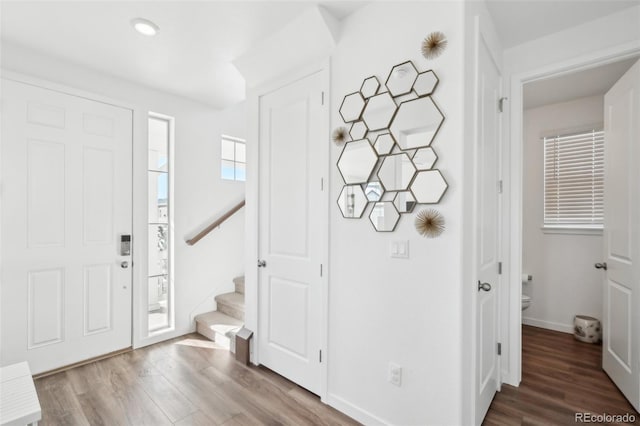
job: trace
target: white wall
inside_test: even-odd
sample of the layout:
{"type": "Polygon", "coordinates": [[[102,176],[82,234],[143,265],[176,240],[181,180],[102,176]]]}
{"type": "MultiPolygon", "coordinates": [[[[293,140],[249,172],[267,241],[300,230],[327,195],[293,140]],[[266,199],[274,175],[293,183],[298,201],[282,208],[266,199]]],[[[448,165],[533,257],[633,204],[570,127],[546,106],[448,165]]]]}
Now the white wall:
{"type": "Polygon", "coordinates": [[[573,333],[573,316],[579,314],[602,318],[602,273],[594,268],[593,264],[602,260],[602,234],[579,235],[542,232],[544,187],[543,183],[544,163],[543,146],[541,137],[548,136],[555,131],[562,133],[591,129],[594,124],[602,124],[604,115],[604,96],[593,96],[527,110],[524,114],[524,152],[523,197],[524,201],[523,222],[523,272],[533,275],[533,281],[523,285],[523,293],[532,297],[533,301],[530,307],[523,312],[523,323],[531,325],[569,333],[573,333]]]}
{"type": "Polygon", "coordinates": [[[501,333],[509,342],[503,346],[502,358],[505,383],[518,386],[521,375],[521,334],[519,325],[521,321],[521,289],[520,280],[522,257],[521,249],[522,229],[520,205],[522,201],[522,95],[521,82],[543,77],[598,63],[604,63],[622,55],[631,55],[640,51],[640,5],[632,8],[507,49],[504,53],[504,70],[505,94],[508,98],[509,108],[504,118],[506,122],[504,139],[506,143],[502,154],[505,179],[505,190],[504,214],[506,231],[503,246],[509,257],[505,260],[503,272],[509,283],[504,295],[505,300],[501,333]]]}
{"type": "Polygon", "coordinates": [[[244,214],[242,210],[221,227],[192,247],[186,245],[184,241],[212,218],[242,199],[244,195],[244,184],[220,180],[220,147],[219,136],[223,133],[245,138],[245,110],[242,104],[222,112],[206,105],[151,89],[21,47],[2,42],[2,68],[110,98],[134,109],[134,248],[134,262],[138,265],[146,265],[146,255],[140,256],[141,251],[146,252],[146,206],[136,200],[146,200],[146,148],[147,144],[146,115],[149,110],[175,117],[175,192],[174,196],[175,254],[175,276],[176,324],[175,331],[152,339],[146,339],[146,331],[141,325],[146,312],[146,267],[133,268],[137,286],[134,290],[134,302],[138,308],[138,315],[134,317],[134,345],[143,345],[169,337],[183,334],[194,329],[191,317],[198,312],[214,309],[213,295],[233,290],[232,278],[243,273],[243,250],[244,214]]]}
{"type": "Polygon", "coordinates": [[[421,72],[432,68],[441,80],[433,98],[447,117],[433,145],[439,157],[437,163],[450,187],[439,205],[419,206],[413,214],[403,215],[394,233],[376,233],[368,219],[370,206],[361,220],[343,219],[336,203],[343,184],[336,165],[342,147],[331,147],[329,335],[329,353],[328,402],[367,424],[382,422],[393,424],[461,424],[461,344],[462,313],[461,308],[462,245],[463,125],[463,5],[457,2],[408,2],[401,5],[386,2],[373,2],[343,21],[341,37],[332,56],[331,91],[331,129],[344,125],[338,112],[343,96],[359,89],[364,78],[375,74],[383,84],[393,66],[410,59],[421,72]],[[440,238],[433,239],[421,238],[414,229],[415,213],[423,207],[434,207],[444,215],[447,228],[440,238]],[[438,59],[428,61],[420,55],[420,43],[429,33],[436,30],[444,31],[449,41],[447,49],[438,59]],[[391,259],[388,246],[396,240],[409,240],[410,259],[391,259]],[[388,362],[395,362],[403,367],[402,387],[397,387],[387,382],[388,362]]]}

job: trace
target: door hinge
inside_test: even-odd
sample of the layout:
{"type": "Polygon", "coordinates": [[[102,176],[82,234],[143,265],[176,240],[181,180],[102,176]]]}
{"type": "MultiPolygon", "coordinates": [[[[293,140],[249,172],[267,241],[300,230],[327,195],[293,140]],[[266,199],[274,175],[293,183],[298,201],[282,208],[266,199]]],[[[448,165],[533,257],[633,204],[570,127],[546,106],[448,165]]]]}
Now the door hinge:
{"type": "Polygon", "coordinates": [[[498,262],[498,274],[501,275],[502,273],[502,262],[498,262]]]}
{"type": "Polygon", "coordinates": [[[506,97],[500,97],[498,101],[498,110],[501,114],[503,112],[504,108],[504,101],[508,100],[508,98],[506,97]]]}
{"type": "Polygon", "coordinates": [[[501,355],[501,343],[497,343],[497,354],[500,355],[501,355]]]}
{"type": "Polygon", "coordinates": [[[319,350],[319,361],[321,364],[322,360],[322,350],[319,350]]]}
{"type": "Polygon", "coordinates": [[[324,265],[320,264],[320,277],[324,276],[323,275],[323,266],[324,265]]]}
{"type": "Polygon", "coordinates": [[[324,105],[324,100],[325,94],[323,90],[321,93],[321,105],[324,105]]]}
{"type": "Polygon", "coordinates": [[[321,178],[321,191],[324,191],[324,178],[321,178]]]}
{"type": "Polygon", "coordinates": [[[500,180],[498,182],[498,193],[501,194],[503,193],[503,182],[504,181],[500,180]]]}

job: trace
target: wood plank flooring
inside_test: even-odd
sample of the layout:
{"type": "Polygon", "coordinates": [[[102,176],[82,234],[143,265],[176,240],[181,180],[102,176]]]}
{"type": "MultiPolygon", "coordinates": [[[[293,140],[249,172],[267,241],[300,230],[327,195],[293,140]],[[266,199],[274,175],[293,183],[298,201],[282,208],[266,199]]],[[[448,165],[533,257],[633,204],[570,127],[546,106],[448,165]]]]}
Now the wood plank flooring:
{"type": "Polygon", "coordinates": [[[522,382],[518,388],[503,385],[501,392],[497,393],[485,419],[484,425],[575,425],[575,412],[586,412],[599,415],[632,413],[637,420],[633,423],[617,423],[640,425],[640,416],[633,408],[601,368],[601,356],[602,346],[579,342],[574,339],[572,335],[523,325],[522,337],[523,345],[522,351],[523,361],[522,382]]]}
{"type": "Polygon", "coordinates": [[[197,335],[191,334],[35,380],[43,416],[41,425],[158,425],[200,426],[223,425],[227,426],[258,425],[358,425],[355,421],[321,402],[319,398],[266,368],[260,367],[246,367],[235,361],[228,351],[197,335]]]}

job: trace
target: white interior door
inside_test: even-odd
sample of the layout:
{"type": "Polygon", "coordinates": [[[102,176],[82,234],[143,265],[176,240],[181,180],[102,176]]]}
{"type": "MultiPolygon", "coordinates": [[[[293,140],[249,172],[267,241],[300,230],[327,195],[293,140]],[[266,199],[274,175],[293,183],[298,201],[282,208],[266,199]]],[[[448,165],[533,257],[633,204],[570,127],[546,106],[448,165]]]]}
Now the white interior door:
{"type": "Polygon", "coordinates": [[[477,282],[472,291],[477,292],[476,305],[476,376],[475,380],[476,414],[476,424],[481,424],[500,384],[499,377],[499,359],[497,350],[498,338],[498,268],[499,218],[500,214],[499,201],[498,171],[499,157],[500,121],[498,109],[500,95],[501,77],[500,72],[481,36],[479,47],[477,115],[478,119],[476,155],[477,160],[476,169],[476,243],[477,282]]]}
{"type": "Polygon", "coordinates": [[[615,84],[605,96],[605,166],[604,209],[604,250],[606,265],[604,272],[603,353],[603,368],[635,408],[640,411],[640,361],[639,357],[640,333],[640,126],[640,60],[615,84]]]}
{"type": "Polygon", "coordinates": [[[327,235],[326,222],[327,208],[322,180],[326,166],[327,141],[323,139],[326,113],[322,93],[323,73],[317,73],[260,97],[259,248],[260,256],[267,264],[260,268],[258,289],[259,305],[259,362],[316,394],[320,393],[321,383],[320,352],[321,348],[323,295],[322,262],[327,235]]]}
{"type": "Polygon", "coordinates": [[[0,364],[5,365],[26,360],[35,374],[131,346],[131,269],[122,267],[121,262],[130,260],[130,256],[119,256],[119,235],[132,233],[132,111],[38,87],[2,79],[2,221],[1,343],[0,364]]]}

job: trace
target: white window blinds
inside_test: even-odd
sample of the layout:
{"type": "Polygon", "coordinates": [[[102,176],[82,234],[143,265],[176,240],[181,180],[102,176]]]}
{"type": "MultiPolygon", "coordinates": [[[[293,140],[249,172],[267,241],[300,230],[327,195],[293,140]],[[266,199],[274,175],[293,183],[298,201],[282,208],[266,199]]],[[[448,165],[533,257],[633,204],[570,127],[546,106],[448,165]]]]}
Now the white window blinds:
{"type": "Polygon", "coordinates": [[[602,228],[603,220],[604,157],[604,131],[594,131],[553,137],[543,137],[544,147],[544,227],[602,228]]]}

